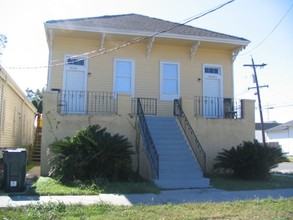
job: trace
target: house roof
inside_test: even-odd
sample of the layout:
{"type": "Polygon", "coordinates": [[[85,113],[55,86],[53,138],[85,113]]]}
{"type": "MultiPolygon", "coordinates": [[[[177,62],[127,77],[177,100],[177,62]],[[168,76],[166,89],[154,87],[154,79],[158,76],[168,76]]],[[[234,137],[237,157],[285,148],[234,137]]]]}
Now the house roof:
{"type": "Polygon", "coordinates": [[[16,82],[14,80],[8,73],[0,63],[0,81],[6,82],[4,83],[8,85],[18,97],[24,101],[27,105],[28,106],[32,109],[33,112],[36,112],[36,108],[35,107],[32,103],[27,97],[16,82]]]}
{"type": "MultiPolygon", "coordinates": [[[[279,125],[281,125],[281,124],[274,121],[275,122],[267,122],[263,123],[264,125],[264,130],[266,130],[270,129],[279,125]]],[[[255,130],[262,130],[262,127],[261,123],[255,123],[255,130]]]]}
{"type": "Polygon", "coordinates": [[[229,35],[208,30],[178,23],[168,21],[164,20],[136,14],[123,14],[121,15],[110,15],[98,17],[78,18],[74,19],[56,20],[51,20],[46,22],[45,25],[46,28],[56,28],[74,30],[98,32],[107,33],[130,34],[135,34],[147,36],[152,36],[154,35],[162,37],[167,36],[165,37],[171,36],[175,38],[202,40],[214,42],[232,43],[245,46],[251,42],[243,38],[229,35]]]}
{"type": "Polygon", "coordinates": [[[290,121],[289,121],[285,123],[274,127],[267,130],[267,132],[281,131],[286,130],[290,127],[293,127],[293,120],[292,120],[290,121]]]}

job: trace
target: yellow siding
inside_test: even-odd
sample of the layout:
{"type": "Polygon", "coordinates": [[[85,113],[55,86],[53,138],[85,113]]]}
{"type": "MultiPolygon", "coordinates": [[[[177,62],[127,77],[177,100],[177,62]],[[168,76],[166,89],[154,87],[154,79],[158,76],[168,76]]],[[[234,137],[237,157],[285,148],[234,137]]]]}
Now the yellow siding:
{"type": "MultiPolygon", "coordinates": [[[[160,61],[176,62],[180,64],[181,79],[181,96],[185,96],[189,97],[202,95],[202,73],[204,64],[214,64],[223,66],[223,96],[232,96],[233,90],[233,83],[232,64],[231,51],[218,50],[201,48],[197,50],[194,60],[190,61],[190,46],[175,46],[154,44],[149,58],[147,58],[146,51],[147,43],[138,43],[98,56],[91,57],[89,53],[88,70],[91,74],[88,78],[88,90],[93,91],[113,91],[113,66],[115,58],[122,59],[129,59],[135,61],[135,97],[148,97],[159,98],[160,94],[160,61]]],[[[56,38],[54,43],[53,60],[58,60],[58,63],[63,63],[65,54],[71,54],[76,55],[99,50],[99,42],[94,40],[84,39],[83,40],[71,38],[56,38]]],[[[63,65],[52,68],[51,87],[62,89],[63,81],[63,65]]],[[[118,45],[122,45],[123,42],[105,42],[106,49],[113,48],[118,45]]]]}
{"type": "Polygon", "coordinates": [[[0,124],[0,148],[11,147],[18,147],[31,144],[33,143],[34,128],[33,126],[34,118],[36,110],[35,108],[20,89],[5,71],[1,68],[0,86],[1,84],[0,103],[1,101],[0,116],[1,117],[0,124]]]}
{"type": "MultiPolygon", "coordinates": [[[[157,44],[155,41],[149,57],[147,59],[147,46],[146,42],[142,42],[118,49],[105,54],[91,57],[98,52],[100,45],[98,40],[56,37],[54,43],[53,60],[58,60],[58,63],[63,63],[65,54],[70,54],[77,55],[93,51],[97,52],[89,55],[88,64],[88,72],[91,73],[88,77],[87,89],[90,91],[113,91],[113,72],[114,58],[134,60],[135,64],[135,97],[158,98],[158,112],[164,114],[169,114],[173,107],[169,102],[164,101],[160,102],[160,61],[175,62],[180,64],[180,96],[188,98],[195,96],[202,96],[203,90],[202,84],[203,82],[203,64],[210,64],[221,65],[223,68],[223,93],[224,97],[233,97],[233,80],[231,50],[220,50],[204,48],[199,47],[193,60],[190,59],[190,46],[157,44]],[[164,107],[168,109],[160,109],[164,107]]],[[[52,68],[51,88],[62,89],[63,83],[63,65],[52,68]]],[[[105,45],[106,50],[114,48],[118,45],[123,45],[124,42],[113,42],[106,38],[105,45]]]]}

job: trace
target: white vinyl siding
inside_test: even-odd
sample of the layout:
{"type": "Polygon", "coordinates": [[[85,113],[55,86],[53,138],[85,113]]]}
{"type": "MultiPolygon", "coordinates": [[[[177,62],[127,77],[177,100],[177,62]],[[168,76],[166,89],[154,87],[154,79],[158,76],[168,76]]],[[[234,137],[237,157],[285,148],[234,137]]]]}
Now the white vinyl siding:
{"type": "Polygon", "coordinates": [[[161,77],[160,82],[160,99],[163,100],[171,100],[178,99],[180,95],[180,67],[179,63],[167,62],[161,62],[160,69],[160,73],[161,77]]]}
{"type": "Polygon", "coordinates": [[[133,60],[115,59],[114,62],[114,93],[118,94],[119,93],[132,94],[130,95],[134,96],[134,62],[133,60]]]}

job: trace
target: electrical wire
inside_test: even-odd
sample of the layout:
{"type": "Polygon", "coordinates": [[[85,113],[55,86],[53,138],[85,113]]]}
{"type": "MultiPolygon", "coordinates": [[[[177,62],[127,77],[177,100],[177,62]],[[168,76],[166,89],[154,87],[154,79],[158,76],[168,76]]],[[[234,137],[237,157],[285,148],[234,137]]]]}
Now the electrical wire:
{"type": "Polygon", "coordinates": [[[277,28],[285,18],[288,14],[291,9],[293,8],[293,4],[292,4],[284,15],[274,28],[272,30],[262,41],[249,51],[243,54],[240,54],[240,56],[242,56],[246,55],[250,53],[256,49],[264,43],[277,28]]]}
{"type": "MultiPolygon", "coordinates": [[[[195,20],[205,16],[220,9],[229,4],[230,4],[236,0],[231,0],[215,7],[207,11],[191,17],[184,20],[184,22],[176,24],[174,26],[156,33],[152,35],[143,37],[138,37],[131,40],[121,45],[112,48],[107,50],[96,50],[72,56],[71,58],[80,58],[79,59],[75,61],[85,60],[83,59],[89,59],[103,55],[123,48],[143,41],[146,40],[150,39],[159,35],[167,32],[191,22],[195,20]],[[81,58],[79,57],[86,56],[88,56],[85,58],[81,58]],[[89,54],[94,54],[89,56],[88,57],[89,54]]],[[[50,65],[37,66],[33,67],[6,67],[4,68],[11,69],[39,69],[51,67],[56,67],[65,65],[65,61],[64,63],[63,59],[61,63],[51,64],[54,62],[58,62],[62,60],[54,60],[53,62],[52,60],[50,65]]]]}

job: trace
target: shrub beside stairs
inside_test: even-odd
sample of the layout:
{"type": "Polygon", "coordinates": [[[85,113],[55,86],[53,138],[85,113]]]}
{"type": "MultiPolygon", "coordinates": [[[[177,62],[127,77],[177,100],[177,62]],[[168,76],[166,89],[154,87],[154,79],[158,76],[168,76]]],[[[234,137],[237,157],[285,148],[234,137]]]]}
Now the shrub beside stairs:
{"type": "Polygon", "coordinates": [[[155,180],[155,182],[160,188],[167,189],[199,188],[203,188],[210,187],[210,183],[209,179],[203,177],[203,173],[201,168],[197,160],[194,156],[192,151],[175,117],[166,117],[150,116],[146,116],[146,120],[152,137],[157,150],[159,155],[159,179],[155,180]]]}

